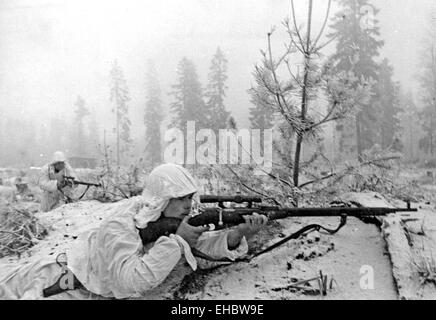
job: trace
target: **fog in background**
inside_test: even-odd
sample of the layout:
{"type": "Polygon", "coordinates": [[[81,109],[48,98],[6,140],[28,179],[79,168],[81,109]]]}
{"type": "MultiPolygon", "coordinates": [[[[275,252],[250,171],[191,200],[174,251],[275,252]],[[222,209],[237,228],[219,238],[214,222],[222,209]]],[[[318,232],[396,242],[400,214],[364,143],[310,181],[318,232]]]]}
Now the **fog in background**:
{"type": "MultiPolygon", "coordinates": [[[[210,60],[219,45],[228,59],[228,79],[225,105],[235,118],[240,128],[249,126],[248,113],[250,98],[247,92],[253,81],[252,73],[255,64],[260,62],[260,50],[266,47],[266,35],[273,25],[279,26],[281,22],[290,12],[290,0],[243,0],[233,1],[171,0],[153,1],[27,0],[0,0],[0,119],[11,116],[33,119],[36,127],[48,126],[53,116],[73,119],[73,108],[78,95],[86,99],[86,106],[97,115],[99,132],[110,131],[114,126],[109,90],[109,75],[112,61],[117,59],[125,75],[130,93],[129,111],[132,122],[132,137],[139,140],[144,134],[145,73],[148,59],[154,60],[161,87],[164,110],[166,117],[171,99],[168,94],[176,80],[176,67],[183,55],[194,61],[202,84],[206,84],[210,60]]],[[[385,46],[381,50],[381,55],[389,59],[395,70],[395,80],[400,81],[403,90],[417,92],[416,76],[421,46],[434,5],[432,0],[372,0],[371,4],[380,9],[378,17],[385,46]]],[[[315,4],[315,31],[320,28],[327,1],[317,0],[315,4]]],[[[302,23],[306,20],[307,1],[296,0],[298,17],[302,23]]],[[[278,48],[287,38],[278,32],[274,43],[278,48]]],[[[324,53],[334,49],[334,43],[324,53]]]]}

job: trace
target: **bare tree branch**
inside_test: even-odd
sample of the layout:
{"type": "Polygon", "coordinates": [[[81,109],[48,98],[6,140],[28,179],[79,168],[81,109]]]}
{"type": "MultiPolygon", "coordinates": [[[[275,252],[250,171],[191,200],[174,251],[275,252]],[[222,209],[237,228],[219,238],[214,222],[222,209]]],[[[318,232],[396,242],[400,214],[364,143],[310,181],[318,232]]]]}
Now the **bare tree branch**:
{"type": "MultiPolygon", "coordinates": [[[[274,64],[272,57],[271,40],[271,33],[269,33],[268,36],[268,48],[270,64],[270,70],[273,76],[274,81],[277,89],[281,88],[280,87],[280,84],[277,77],[274,64]]],[[[287,107],[286,101],[283,96],[278,92],[280,91],[275,90],[276,94],[277,100],[281,108],[284,108],[280,105],[283,103],[283,105],[285,105],[287,107]],[[280,101],[280,98],[282,98],[282,103],[280,101]]]]}
{"type": "Polygon", "coordinates": [[[336,35],[324,43],[319,46],[315,48],[314,47],[314,51],[320,51],[324,48],[331,43],[336,40],[336,38],[340,35],[336,35]]]}
{"type": "MultiPolygon", "coordinates": [[[[322,35],[323,34],[328,21],[329,13],[330,15],[331,4],[331,0],[329,0],[328,5],[328,6],[324,22],[322,27],[316,39],[313,43],[311,50],[312,51],[314,51],[314,49],[316,46],[322,35]]],[[[317,51],[316,49],[315,51],[317,51]]]]}
{"type": "Polygon", "coordinates": [[[289,20],[287,20],[283,23],[286,28],[287,28],[287,32],[290,38],[292,44],[296,47],[298,51],[304,55],[305,53],[303,48],[295,41],[292,30],[289,24],[289,20]]]}
{"type": "MultiPolygon", "coordinates": [[[[292,18],[294,25],[295,31],[297,35],[301,45],[301,47],[304,48],[304,41],[303,41],[298,28],[297,25],[295,11],[294,2],[295,1],[291,0],[292,13],[293,19],[292,18]]],[[[305,50],[303,49],[303,53],[305,53],[305,50]]]]}
{"type": "Polygon", "coordinates": [[[361,168],[370,165],[383,166],[379,163],[381,162],[385,162],[391,160],[396,160],[401,158],[398,156],[389,156],[389,157],[374,159],[368,160],[359,164],[358,166],[352,166],[345,169],[340,172],[334,173],[331,174],[324,177],[320,178],[301,184],[298,188],[301,189],[310,185],[316,183],[335,177],[343,178],[345,176],[359,168],[361,168]]]}
{"type": "Polygon", "coordinates": [[[249,186],[245,183],[244,183],[239,175],[228,165],[225,166],[234,174],[234,175],[238,180],[238,181],[242,186],[251,191],[257,194],[262,196],[266,199],[272,200],[276,205],[282,206],[282,205],[279,201],[274,198],[263,193],[249,186]]]}

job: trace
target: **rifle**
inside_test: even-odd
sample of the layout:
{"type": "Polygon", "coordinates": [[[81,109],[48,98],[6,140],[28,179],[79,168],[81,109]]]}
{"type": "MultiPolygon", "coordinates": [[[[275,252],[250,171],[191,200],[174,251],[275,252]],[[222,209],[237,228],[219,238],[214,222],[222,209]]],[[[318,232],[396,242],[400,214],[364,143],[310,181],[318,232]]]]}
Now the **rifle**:
{"type": "Polygon", "coordinates": [[[76,178],[75,177],[67,176],[63,175],[65,176],[62,177],[68,181],[72,182],[74,184],[80,185],[84,185],[89,187],[93,186],[96,187],[100,187],[102,186],[101,183],[96,184],[96,183],[85,182],[76,180],[76,178]]]}
{"type": "Polygon", "coordinates": [[[89,189],[89,188],[93,186],[96,187],[102,187],[102,184],[100,183],[96,184],[96,183],[85,182],[76,180],[76,178],[74,177],[63,175],[63,177],[68,183],[72,185],[74,184],[81,185],[85,185],[86,187],[85,191],[82,194],[78,199],[73,199],[65,194],[62,190],[63,189],[58,188],[58,189],[65,198],[67,203],[71,203],[75,201],[81,200],[89,189]]]}
{"type": "MultiPolygon", "coordinates": [[[[207,207],[200,209],[200,214],[189,219],[188,223],[193,226],[203,226],[208,225],[214,230],[218,230],[232,227],[245,222],[243,216],[257,213],[265,216],[270,220],[284,219],[290,217],[340,217],[340,225],[335,229],[331,229],[315,224],[306,226],[300,230],[270,247],[255,255],[256,256],[271,250],[291,239],[296,239],[302,235],[315,230],[324,230],[331,234],[335,234],[346,224],[348,216],[360,218],[370,218],[382,216],[398,212],[416,212],[417,208],[411,208],[409,201],[406,208],[368,207],[345,207],[315,208],[287,208],[262,205],[262,199],[257,197],[247,196],[222,196],[204,195],[200,197],[200,203],[217,203],[219,206],[211,207],[207,207]],[[242,203],[246,203],[246,207],[226,207],[223,202],[242,203]]],[[[139,229],[141,238],[144,244],[156,241],[161,236],[165,236],[176,233],[178,227],[182,219],[175,218],[162,217],[154,222],[150,222],[145,229],[139,229]]]]}

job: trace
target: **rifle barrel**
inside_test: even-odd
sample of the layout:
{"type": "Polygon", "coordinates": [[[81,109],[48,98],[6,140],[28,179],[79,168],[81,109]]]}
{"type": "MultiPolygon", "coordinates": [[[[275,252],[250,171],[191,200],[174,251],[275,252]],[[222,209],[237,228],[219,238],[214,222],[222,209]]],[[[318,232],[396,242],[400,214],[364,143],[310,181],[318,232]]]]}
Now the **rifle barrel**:
{"type": "Polygon", "coordinates": [[[75,181],[74,183],[76,184],[90,186],[100,187],[102,185],[100,184],[89,183],[87,182],[75,181]]]}

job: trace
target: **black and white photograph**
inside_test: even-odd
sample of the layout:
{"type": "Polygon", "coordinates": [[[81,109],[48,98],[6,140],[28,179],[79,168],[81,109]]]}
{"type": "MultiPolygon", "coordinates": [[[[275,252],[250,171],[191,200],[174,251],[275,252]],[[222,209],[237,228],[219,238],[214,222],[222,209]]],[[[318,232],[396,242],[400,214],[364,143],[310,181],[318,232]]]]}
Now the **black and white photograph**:
{"type": "Polygon", "coordinates": [[[169,304],[156,310],[163,318],[268,315],[274,309],[266,304],[269,300],[291,308],[292,301],[349,300],[436,300],[436,1],[427,0],[0,0],[0,300],[160,300],[169,304]]]}

